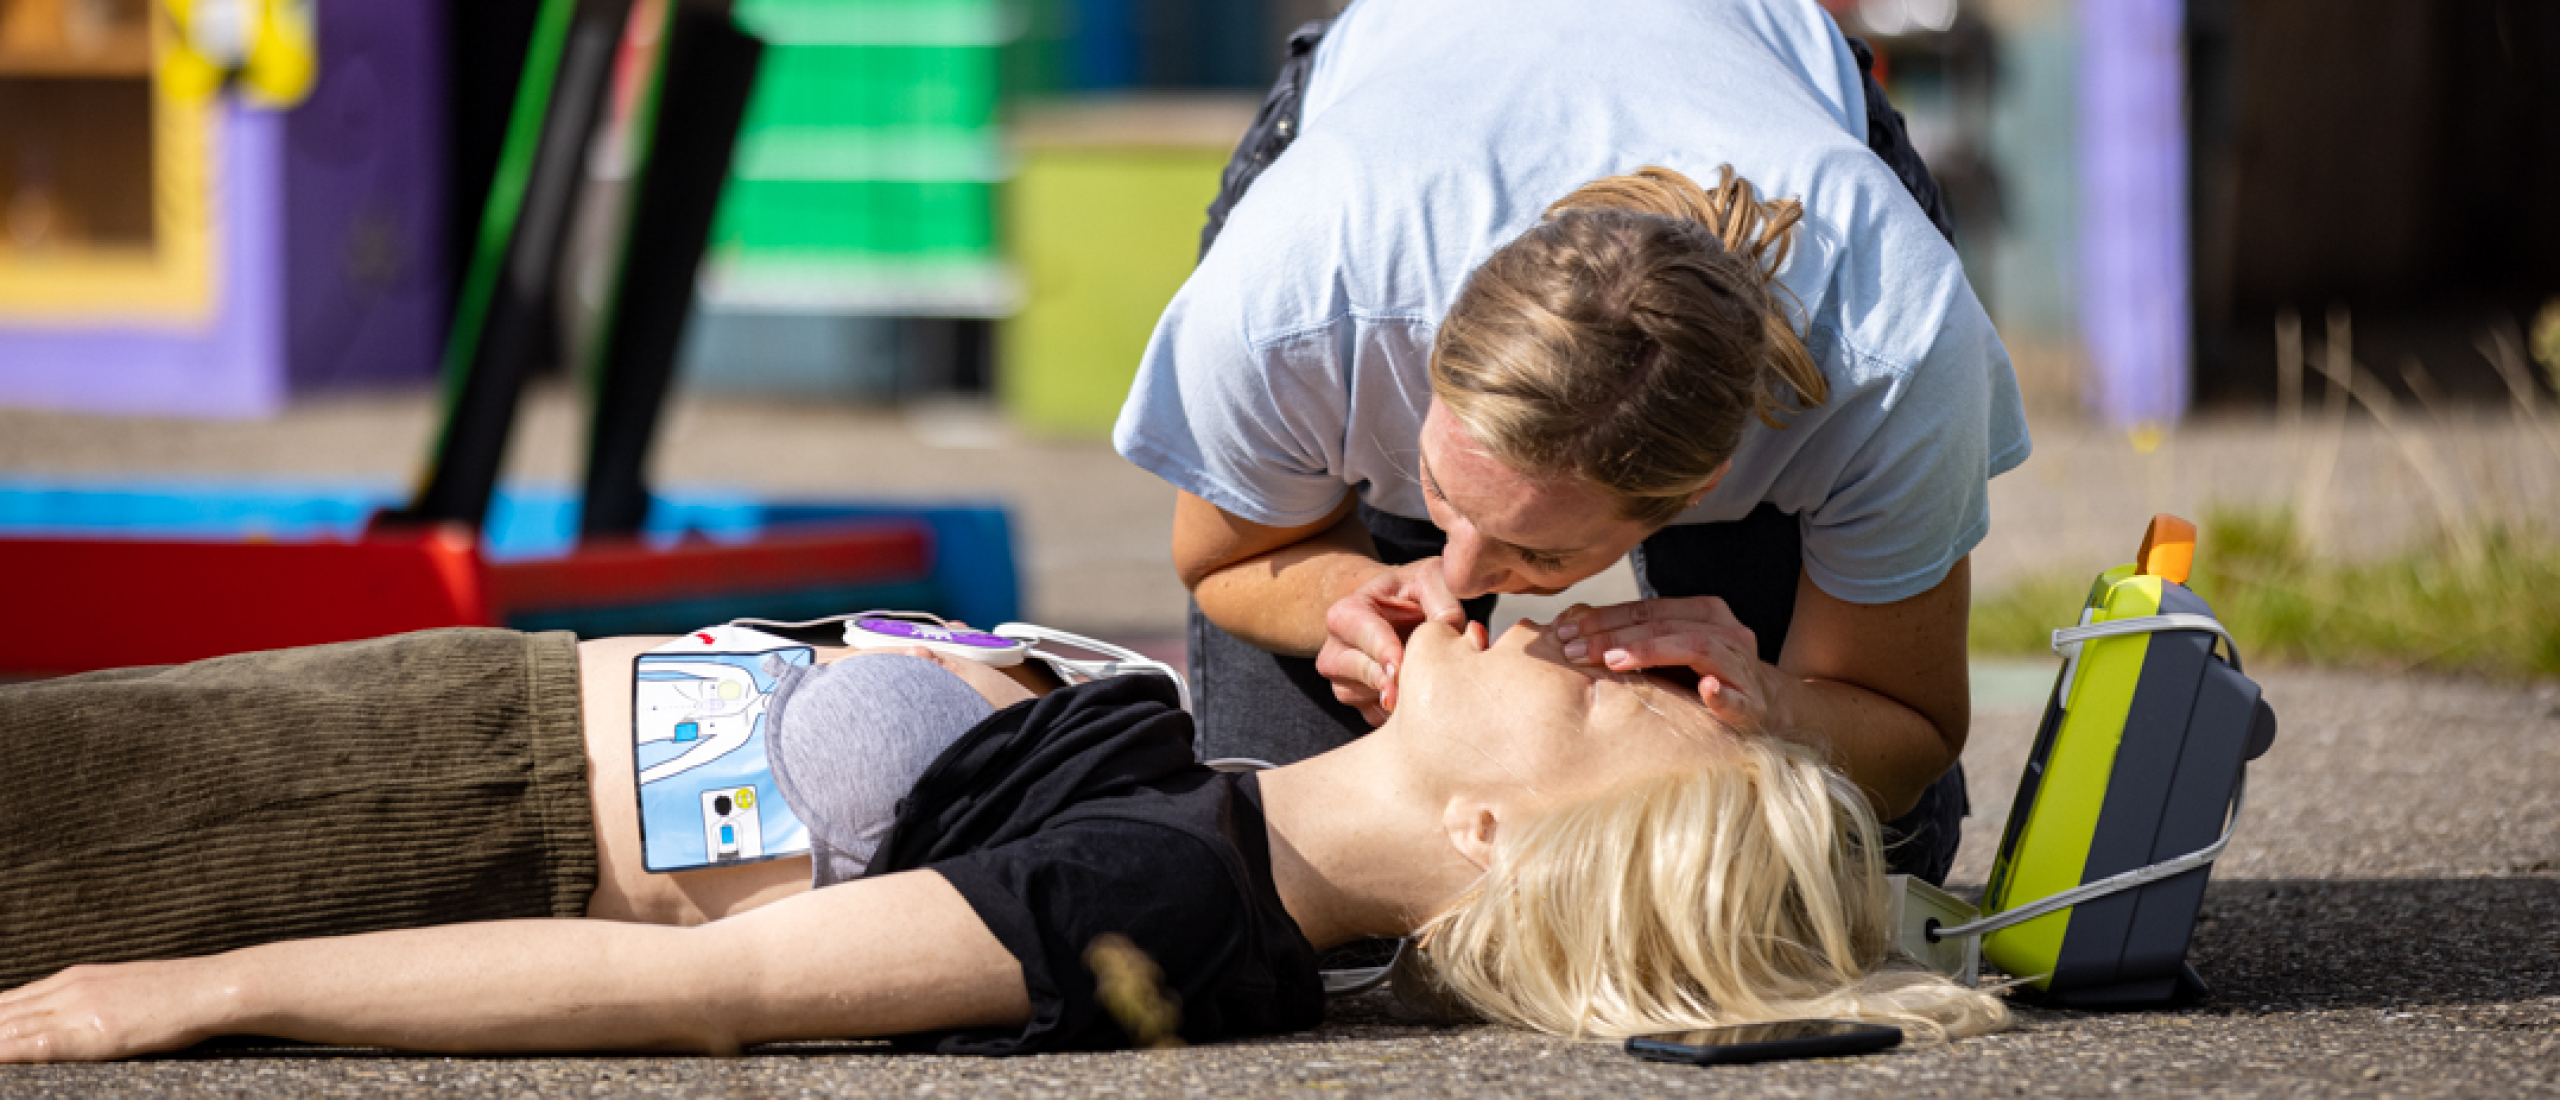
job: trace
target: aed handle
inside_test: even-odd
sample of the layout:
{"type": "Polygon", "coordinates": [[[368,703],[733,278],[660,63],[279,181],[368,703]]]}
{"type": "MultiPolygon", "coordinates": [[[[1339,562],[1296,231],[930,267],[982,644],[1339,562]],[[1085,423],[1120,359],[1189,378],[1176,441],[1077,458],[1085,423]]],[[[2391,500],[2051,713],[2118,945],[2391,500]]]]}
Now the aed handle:
{"type": "Polygon", "coordinates": [[[1942,927],[1932,918],[1923,934],[1931,944],[1944,939],[1983,935],[2054,912],[2201,868],[2216,860],[2236,833],[2245,787],[2245,773],[2236,777],[2224,829],[2215,841],[2203,848],[2187,854],[2140,867],[1952,927],[1942,927]]]}

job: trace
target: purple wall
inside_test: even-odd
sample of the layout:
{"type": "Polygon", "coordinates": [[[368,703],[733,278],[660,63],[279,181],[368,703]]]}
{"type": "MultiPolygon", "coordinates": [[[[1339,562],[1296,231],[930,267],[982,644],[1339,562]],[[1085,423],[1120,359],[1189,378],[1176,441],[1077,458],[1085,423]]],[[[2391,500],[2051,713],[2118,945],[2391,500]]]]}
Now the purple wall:
{"type": "Polygon", "coordinates": [[[284,115],[223,101],[214,108],[212,317],[195,324],[156,319],[0,325],[0,404],[103,413],[233,417],[272,414],[293,394],[342,385],[424,382],[434,376],[446,324],[441,282],[443,146],[442,3],[431,0],[337,0],[316,7],[322,44],[319,79],[309,100],[284,115]]]}
{"type": "Polygon", "coordinates": [[[2191,309],[2189,287],[2188,169],[2182,48],[2183,0],[2082,0],[2080,5],[2081,333],[2092,364],[2091,402],[2107,421],[2118,426],[2174,423],[2187,408],[2191,366],[2191,309]]]}
{"type": "Polygon", "coordinates": [[[156,320],[0,327],[0,403],[102,413],[249,416],[272,412],[283,403],[281,286],[276,274],[281,246],[279,157],[282,123],[275,115],[225,104],[212,121],[213,256],[212,317],[198,324],[156,320]]]}
{"type": "Polygon", "coordinates": [[[444,3],[418,0],[335,0],[318,6],[322,65],[313,96],[286,116],[283,183],[287,209],[283,270],[289,340],[289,388],[295,393],[336,386],[415,382],[434,377],[446,332],[443,271],[445,154],[444,3]]]}

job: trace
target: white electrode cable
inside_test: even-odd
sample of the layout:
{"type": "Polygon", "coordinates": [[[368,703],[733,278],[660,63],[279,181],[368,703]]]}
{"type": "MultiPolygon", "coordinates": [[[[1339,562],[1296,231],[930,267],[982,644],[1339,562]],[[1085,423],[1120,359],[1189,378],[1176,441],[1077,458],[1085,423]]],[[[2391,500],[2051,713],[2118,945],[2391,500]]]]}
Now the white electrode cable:
{"type": "Polygon", "coordinates": [[[840,625],[849,621],[866,617],[882,617],[906,619],[928,619],[938,625],[948,625],[944,619],[929,614],[879,609],[827,616],[803,621],[784,621],[748,617],[732,618],[726,625],[788,630],[807,630],[840,625]]]}
{"type": "Polygon", "coordinates": [[[1175,689],[1180,708],[1186,712],[1192,709],[1191,697],[1184,677],[1167,663],[1149,658],[1120,646],[1064,631],[1032,624],[1015,622],[1000,625],[992,632],[1000,636],[1035,643],[1029,654],[1095,679],[1136,671],[1152,672],[1170,679],[1175,689]],[[1039,642],[1052,642],[1110,656],[1107,661],[1064,657],[1035,647],[1039,642]]]}
{"type": "MultiPolygon", "coordinates": [[[[1192,702],[1186,679],[1170,665],[1121,646],[1069,632],[1029,623],[1007,622],[987,632],[1029,647],[1027,654],[1088,679],[1100,679],[1131,672],[1147,672],[1163,676],[1173,683],[1180,708],[1189,713],[1192,702]],[[1036,647],[1043,642],[1051,642],[1105,655],[1105,659],[1065,657],[1036,647]]],[[[865,618],[882,618],[913,622],[922,621],[948,628],[949,621],[931,613],[875,609],[802,621],[784,621],[753,618],[733,618],[727,625],[786,630],[807,630],[853,622],[865,618]]]]}
{"type": "Polygon", "coordinates": [[[2235,834],[2242,805],[2245,775],[2237,776],[2226,826],[2219,838],[2206,847],[2189,854],[2122,873],[1966,924],[1930,929],[1926,934],[1929,941],[1989,933],[2068,907],[2191,871],[2209,864],[2223,851],[2235,834]]]}

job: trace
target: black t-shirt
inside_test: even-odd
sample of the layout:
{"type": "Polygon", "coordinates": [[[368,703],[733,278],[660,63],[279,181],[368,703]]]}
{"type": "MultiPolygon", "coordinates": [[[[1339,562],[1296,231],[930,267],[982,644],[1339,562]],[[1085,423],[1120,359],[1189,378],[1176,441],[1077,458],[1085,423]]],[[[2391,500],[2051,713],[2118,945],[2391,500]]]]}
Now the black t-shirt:
{"type": "Polygon", "coordinates": [[[1098,937],[1115,933],[1128,939],[1163,971],[1163,986],[1178,999],[1180,1036],[1193,1042],[1311,1028],[1322,1021],[1323,995],[1312,948],[1285,910],[1274,885],[1258,785],[1252,775],[1215,773],[1193,761],[1191,717],[1178,709],[1168,680],[1126,674],[1080,685],[998,711],[945,750],[903,802],[868,875],[929,867],[950,881],[1022,966],[1031,1004],[1030,1020],[1022,1028],[957,1030],[906,1036],[905,1044],[948,1054],[1011,1054],[1129,1046],[1131,1039],[1097,1001],[1085,951],[1098,937]]]}

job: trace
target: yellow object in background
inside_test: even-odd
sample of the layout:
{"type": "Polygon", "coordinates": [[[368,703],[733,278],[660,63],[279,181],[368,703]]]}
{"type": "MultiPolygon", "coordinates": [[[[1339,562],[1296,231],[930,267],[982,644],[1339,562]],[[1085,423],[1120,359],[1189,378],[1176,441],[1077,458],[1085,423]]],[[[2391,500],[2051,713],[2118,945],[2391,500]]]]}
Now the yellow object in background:
{"type": "Polygon", "coordinates": [[[1001,327],[998,387],[1003,406],[1016,423],[1034,432],[1091,437],[1107,434],[1117,416],[1156,320],[1195,264],[1200,231],[1226,162],[1252,116],[1255,100],[1226,97],[1128,98],[1033,105],[1016,120],[1019,172],[1009,185],[1004,209],[1008,249],[1025,286],[1025,305],[1001,327]]]}
{"type": "MultiPolygon", "coordinates": [[[[225,242],[217,225],[212,184],[223,134],[208,99],[182,94],[166,61],[174,52],[175,27],[156,17],[131,27],[132,49],[125,49],[113,35],[98,52],[121,70],[52,85],[98,98],[114,98],[132,86],[140,99],[125,128],[95,126],[80,132],[81,149],[93,155],[119,144],[140,145],[148,196],[148,231],[137,239],[99,241],[72,233],[57,241],[23,239],[23,224],[0,226],[0,325],[124,324],[191,329],[208,321],[216,304],[215,269],[225,242]]],[[[17,213],[28,197],[22,180],[18,192],[1,197],[17,213]]],[[[63,45],[73,45],[80,36],[65,33],[63,45]]]]}
{"type": "Polygon", "coordinates": [[[162,0],[174,30],[163,51],[160,65],[165,88],[181,99],[201,100],[235,84],[251,104],[274,108],[292,107],[308,95],[316,76],[316,44],[312,0],[162,0]]]}

